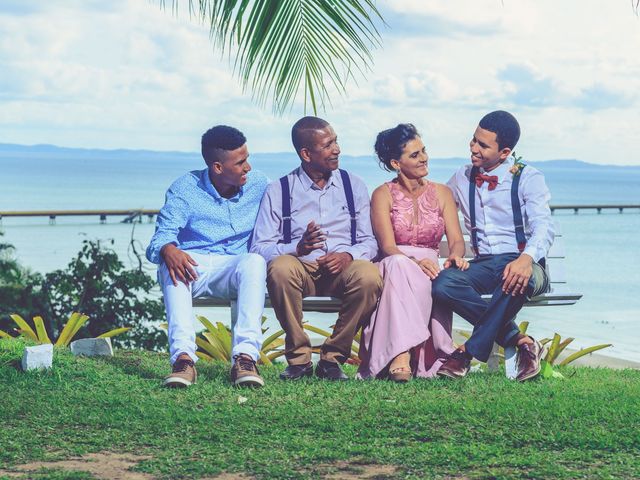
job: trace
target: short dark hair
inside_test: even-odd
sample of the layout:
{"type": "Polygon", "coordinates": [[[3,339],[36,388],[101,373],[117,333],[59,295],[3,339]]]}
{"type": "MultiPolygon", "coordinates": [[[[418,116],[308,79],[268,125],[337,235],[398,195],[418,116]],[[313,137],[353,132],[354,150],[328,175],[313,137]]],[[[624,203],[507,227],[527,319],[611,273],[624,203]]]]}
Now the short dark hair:
{"type": "Polygon", "coordinates": [[[413,124],[408,123],[406,124],[398,124],[396,127],[382,131],[377,136],[374,148],[379,161],[382,167],[388,171],[395,171],[391,165],[391,160],[398,160],[401,156],[404,148],[408,142],[420,136],[416,128],[413,124]]]}
{"type": "Polygon", "coordinates": [[[498,110],[485,115],[481,120],[479,124],[480,128],[490,131],[495,133],[499,149],[508,148],[513,149],[519,140],[520,134],[520,127],[518,122],[514,116],[507,111],[498,110]]]}
{"type": "Polygon", "coordinates": [[[297,121],[293,126],[291,132],[292,142],[297,153],[299,153],[302,149],[311,147],[312,138],[315,131],[323,129],[330,125],[327,121],[317,117],[311,116],[305,116],[297,121]]]}
{"type": "Polygon", "coordinates": [[[219,155],[221,150],[228,151],[236,150],[246,143],[246,138],[243,133],[233,127],[225,125],[217,125],[205,132],[202,137],[201,142],[201,151],[205,162],[209,165],[219,160],[219,155]]]}

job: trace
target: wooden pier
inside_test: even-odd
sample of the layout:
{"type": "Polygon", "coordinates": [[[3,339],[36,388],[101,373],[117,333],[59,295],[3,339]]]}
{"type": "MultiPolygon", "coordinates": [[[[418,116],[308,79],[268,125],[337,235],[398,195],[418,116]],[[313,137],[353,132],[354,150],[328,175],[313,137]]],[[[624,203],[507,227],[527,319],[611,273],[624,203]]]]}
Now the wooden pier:
{"type": "MultiPolygon", "coordinates": [[[[126,209],[124,210],[78,210],[38,211],[0,211],[0,223],[3,218],[16,217],[49,217],[49,224],[55,224],[56,217],[73,216],[95,217],[99,218],[100,223],[106,223],[108,216],[124,217],[122,223],[142,222],[142,218],[146,216],[151,223],[160,210],[152,209],[126,209]]],[[[603,210],[608,209],[618,210],[620,214],[625,210],[633,209],[640,210],[640,204],[592,205],[579,205],[550,205],[552,215],[557,210],[573,210],[576,215],[581,210],[596,210],[599,215],[603,210]]]]}
{"type": "Polygon", "coordinates": [[[550,207],[552,215],[555,210],[573,210],[574,214],[578,214],[580,210],[591,210],[595,209],[599,215],[604,209],[617,209],[621,214],[626,209],[640,209],[640,204],[632,205],[634,204],[626,204],[622,205],[551,205],[550,207]]]}
{"type": "Polygon", "coordinates": [[[106,223],[108,216],[115,216],[126,217],[120,222],[125,223],[142,222],[142,217],[146,215],[150,223],[160,210],[144,209],[127,209],[125,210],[70,210],[48,211],[0,211],[0,221],[5,217],[49,217],[49,224],[55,224],[56,217],[69,216],[97,216],[101,223],[106,223]]]}

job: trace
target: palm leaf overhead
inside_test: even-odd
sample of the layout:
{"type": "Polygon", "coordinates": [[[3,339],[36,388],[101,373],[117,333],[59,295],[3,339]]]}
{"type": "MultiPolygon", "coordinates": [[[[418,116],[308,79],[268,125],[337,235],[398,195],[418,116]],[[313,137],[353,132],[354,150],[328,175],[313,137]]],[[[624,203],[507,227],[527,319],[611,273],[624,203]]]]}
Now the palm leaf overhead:
{"type": "MultiPolygon", "coordinates": [[[[366,72],[372,64],[370,49],[380,45],[380,36],[374,23],[383,19],[373,0],[189,0],[189,12],[209,25],[211,37],[215,46],[228,53],[235,52],[234,71],[241,81],[244,90],[250,90],[254,99],[261,105],[265,105],[271,100],[275,113],[282,114],[292,105],[302,90],[304,94],[304,110],[310,106],[314,113],[326,107],[331,89],[344,95],[347,82],[366,72]]],[[[173,0],[173,12],[177,10],[179,0],[173,0]]]]}

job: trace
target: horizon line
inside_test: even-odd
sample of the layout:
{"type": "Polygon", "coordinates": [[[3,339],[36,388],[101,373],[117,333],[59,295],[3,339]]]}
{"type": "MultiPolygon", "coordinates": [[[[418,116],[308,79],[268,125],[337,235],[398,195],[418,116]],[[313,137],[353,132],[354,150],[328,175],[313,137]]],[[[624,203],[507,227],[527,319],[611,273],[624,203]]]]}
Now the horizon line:
{"type": "MultiPolygon", "coordinates": [[[[22,149],[31,149],[46,148],[63,150],[67,150],[121,153],[131,152],[132,153],[156,153],[163,154],[194,155],[201,156],[201,153],[197,151],[163,150],[154,150],[142,148],[138,149],[130,148],[105,148],[83,147],[71,147],[45,143],[41,143],[28,145],[22,144],[0,142],[0,153],[4,147],[18,147],[22,149]]],[[[529,161],[533,163],[560,162],[576,162],[591,166],[610,167],[616,167],[623,168],[627,167],[634,168],[639,168],[640,164],[611,164],[595,163],[589,162],[575,158],[554,158],[556,159],[533,160],[529,161]]],[[[292,151],[276,151],[274,152],[254,152],[250,155],[297,155],[292,151]]],[[[461,157],[452,156],[448,157],[430,157],[434,160],[466,160],[466,157],[461,157]]],[[[376,157],[373,153],[369,155],[365,154],[356,155],[345,153],[340,155],[353,158],[376,157]]]]}

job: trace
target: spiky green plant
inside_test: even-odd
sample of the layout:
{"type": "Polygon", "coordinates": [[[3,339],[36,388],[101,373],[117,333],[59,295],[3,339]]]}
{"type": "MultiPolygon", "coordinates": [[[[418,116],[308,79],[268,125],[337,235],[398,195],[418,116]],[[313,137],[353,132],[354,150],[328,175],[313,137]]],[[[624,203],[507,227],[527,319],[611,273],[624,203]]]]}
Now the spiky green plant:
{"type": "MultiPolygon", "coordinates": [[[[548,345],[543,361],[550,366],[555,366],[561,353],[575,340],[572,336],[563,340],[558,333],[554,333],[553,338],[544,338],[539,341],[544,346],[548,345]]],[[[558,363],[559,366],[565,366],[578,359],[593,352],[612,346],[612,344],[601,344],[584,348],[571,354],[558,363]]],[[[519,324],[519,329],[522,334],[526,334],[529,325],[529,321],[524,321],[519,324]]],[[[504,362],[504,350],[501,346],[498,350],[498,355],[502,362],[504,362]]],[[[458,333],[465,338],[470,338],[470,333],[458,330],[458,333]]]]}
{"type": "MultiPolygon", "coordinates": [[[[11,317],[18,327],[16,330],[19,334],[36,342],[42,344],[49,344],[53,343],[50,338],[44,325],[44,319],[40,316],[33,317],[34,328],[32,328],[24,318],[17,314],[12,314],[11,317]]],[[[73,312],[61,331],[55,343],[56,346],[68,346],[80,329],[90,317],[77,312],[73,312]]],[[[122,327],[111,330],[100,335],[96,338],[104,338],[116,336],[130,330],[130,327],[122,327]]],[[[10,337],[6,332],[0,331],[0,337],[10,337]]]]}
{"type": "MultiPolygon", "coordinates": [[[[199,349],[195,354],[200,358],[206,360],[218,360],[230,363],[232,355],[232,334],[229,327],[220,322],[213,323],[204,316],[196,314],[196,317],[206,329],[201,335],[196,337],[196,343],[199,349]]],[[[276,359],[284,355],[284,330],[279,329],[264,340],[259,355],[258,364],[269,365],[276,359]]],[[[348,363],[359,363],[358,352],[360,333],[358,333],[352,347],[352,353],[348,363]]],[[[332,333],[304,322],[303,328],[324,337],[330,337],[332,333]]],[[[268,327],[263,327],[268,317],[262,316],[262,333],[264,334],[268,331],[268,327]]],[[[321,345],[316,345],[312,347],[312,353],[320,353],[321,345]]],[[[168,325],[164,322],[160,327],[167,329],[168,325]]]]}
{"type": "MultiPolygon", "coordinates": [[[[560,354],[575,340],[572,336],[563,340],[558,333],[554,333],[553,339],[545,338],[539,341],[543,346],[548,345],[547,352],[544,359],[551,366],[555,365],[558,360],[560,354]]],[[[600,344],[593,346],[584,348],[577,351],[568,356],[557,365],[564,366],[584,356],[599,350],[613,346],[610,344],[600,344]]],[[[529,323],[525,321],[520,323],[519,328],[522,334],[526,333],[529,323]]]]}

